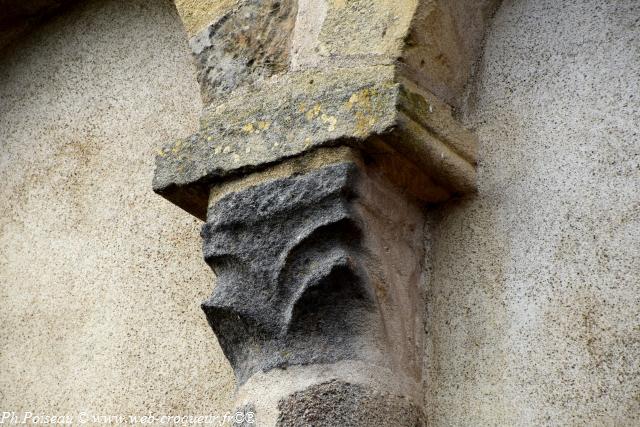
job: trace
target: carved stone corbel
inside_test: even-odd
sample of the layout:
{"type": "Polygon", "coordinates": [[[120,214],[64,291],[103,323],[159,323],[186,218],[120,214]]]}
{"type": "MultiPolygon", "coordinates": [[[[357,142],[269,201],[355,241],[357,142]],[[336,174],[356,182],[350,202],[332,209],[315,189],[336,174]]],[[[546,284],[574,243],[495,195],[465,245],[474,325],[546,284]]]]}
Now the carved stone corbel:
{"type": "Polygon", "coordinates": [[[191,39],[205,106],[199,133],[166,146],[159,152],[153,190],[207,223],[202,228],[205,259],[217,276],[216,288],[202,307],[238,379],[237,406],[255,412],[258,425],[380,425],[413,426],[426,424],[422,408],[422,372],[424,323],[423,292],[428,280],[424,266],[426,233],[422,206],[474,191],[476,151],[475,135],[458,124],[451,111],[461,98],[485,24],[496,1],[465,2],[310,1],[244,0],[236,3],[191,39]]]}
{"type": "MultiPolygon", "coordinates": [[[[390,401],[411,420],[408,425],[420,425],[423,418],[420,406],[420,369],[422,358],[422,288],[426,281],[422,267],[424,256],[424,222],[421,210],[400,192],[376,169],[367,165],[355,149],[343,148],[322,149],[263,172],[254,173],[212,192],[207,219],[202,231],[205,259],[216,273],[217,283],[212,295],[203,305],[207,318],[235,372],[241,392],[239,406],[252,406],[262,422],[291,419],[291,425],[300,425],[300,416],[316,406],[320,418],[335,401],[315,401],[328,393],[350,394],[358,390],[357,416],[382,410],[379,401],[390,401]],[[294,394],[308,389],[306,382],[311,371],[318,378],[308,385],[320,388],[302,400],[313,400],[314,407],[288,400],[294,394]],[[383,377],[389,384],[379,384],[383,377]]],[[[348,412],[335,416],[338,422],[348,412]]]]}

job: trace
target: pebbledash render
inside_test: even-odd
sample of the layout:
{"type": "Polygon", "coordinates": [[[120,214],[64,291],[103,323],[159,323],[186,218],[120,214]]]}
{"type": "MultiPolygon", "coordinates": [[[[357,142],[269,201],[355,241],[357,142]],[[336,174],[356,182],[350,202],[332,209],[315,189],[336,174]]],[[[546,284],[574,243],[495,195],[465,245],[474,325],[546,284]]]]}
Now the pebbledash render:
{"type": "MultiPolygon", "coordinates": [[[[640,7],[639,1],[427,0],[178,0],[174,3],[188,36],[202,103],[197,131],[189,136],[171,135],[158,142],[152,186],[159,204],[182,208],[178,217],[198,219],[204,259],[215,275],[215,287],[200,307],[235,375],[235,389],[219,390],[233,402],[228,409],[245,414],[243,426],[639,425],[640,421],[640,205],[640,7]]],[[[54,0],[32,8],[65,13],[74,2],[54,0]]],[[[9,43],[25,30],[17,26],[4,33],[0,43],[9,43]]],[[[190,380],[205,384],[210,378],[199,376],[190,380]]],[[[160,306],[156,297],[140,302],[160,306]]],[[[171,237],[155,243],[171,247],[171,237]]],[[[206,408],[206,392],[196,398],[206,408]]]]}

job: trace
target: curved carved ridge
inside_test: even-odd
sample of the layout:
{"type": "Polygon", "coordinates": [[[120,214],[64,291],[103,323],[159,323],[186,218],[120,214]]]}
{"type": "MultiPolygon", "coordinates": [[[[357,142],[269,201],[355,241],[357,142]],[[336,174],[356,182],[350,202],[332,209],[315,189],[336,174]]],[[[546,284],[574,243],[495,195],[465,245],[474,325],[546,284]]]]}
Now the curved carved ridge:
{"type": "MultiPolygon", "coordinates": [[[[318,227],[294,246],[285,251],[286,255],[285,260],[278,272],[278,285],[283,299],[287,301],[286,308],[282,322],[283,328],[280,334],[285,335],[289,330],[296,310],[300,311],[304,298],[317,292],[329,292],[323,285],[327,278],[339,272],[354,273],[354,277],[365,277],[359,270],[358,263],[350,253],[354,249],[348,245],[360,244],[361,234],[357,225],[350,217],[318,227]],[[292,289],[287,285],[299,281],[301,286],[292,289]]],[[[356,283],[348,289],[354,292],[354,296],[370,302],[372,297],[366,288],[362,288],[356,283]]]]}
{"type": "Polygon", "coordinates": [[[294,364],[329,363],[344,359],[357,359],[367,352],[360,339],[364,332],[372,327],[375,316],[375,301],[361,262],[364,252],[362,248],[362,223],[354,208],[357,198],[355,187],[358,179],[358,169],[353,163],[339,163],[301,175],[271,181],[229,194],[217,201],[203,230],[205,260],[217,274],[217,285],[212,295],[202,306],[213,329],[241,384],[255,372],[294,364]]]}

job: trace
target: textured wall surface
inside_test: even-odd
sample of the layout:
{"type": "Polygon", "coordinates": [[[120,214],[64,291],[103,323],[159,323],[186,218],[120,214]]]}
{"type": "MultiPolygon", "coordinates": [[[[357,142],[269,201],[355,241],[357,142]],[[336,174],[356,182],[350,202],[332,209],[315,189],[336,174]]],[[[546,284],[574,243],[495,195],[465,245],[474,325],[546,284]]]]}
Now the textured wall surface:
{"type": "Polygon", "coordinates": [[[110,0],[88,2],[56,19],[0,54],[0,263],[0,406],[2,410],[54,412],[87,411],[100,414],[209,414],[228,409],[234,385],[232,373],[207,324],[199,305],[211,292],[213,276],[201,256],[200,222],[151,192],[154,154],[162,143],[194,131],[201,106],[186,36],[174,7],[169,1],[110,0]]]}
{"type": "Polygon", "coordinates": [[[479,194],[471,200],[451,205],[440,211],[434,222],[433,277],[429,307],[429,338],[427,410],[434,425],[638,425],[640,418],[640,155],[638,95],[640,91],[640,3],[634,0],[610,2],[584,1],[523,0],[505,2],[497,13],[481,67],[475,107],[469,116],[469,123],[477,127],[480,138],[479,194]]]}

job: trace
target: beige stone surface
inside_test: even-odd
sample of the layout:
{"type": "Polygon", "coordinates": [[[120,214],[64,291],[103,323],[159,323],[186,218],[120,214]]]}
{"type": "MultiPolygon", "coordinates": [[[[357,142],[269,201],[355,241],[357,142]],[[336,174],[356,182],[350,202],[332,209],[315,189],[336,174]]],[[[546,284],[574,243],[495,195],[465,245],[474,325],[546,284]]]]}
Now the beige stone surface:
{"type": "MultiPolygon", "coordinates": [[[[320,29],[314,49],[324,61],[328,65],[340,57],[344,58],[352,64],[358,61],[362,57],[373,57],[380,61],[394,59],[399,55],[403,41],[407,34],[417,4],[417,0],[353,0],[347,1],[337,0],[328,0],[328,6],[327,11],[321,22],[315,23],[320,29]]],[[[299,10],[303,12],[302,3],[299,10]]]]}
{"type": "Polygon", "coordinates": [[[500,0],[419,0],[416,12],[413,16],[409,33],[403,45],[402,59],[399,63],[399,73],[412,80],[432,92],[442,100],[459,109],[464,103],[463,95],[472,75],[477,61],[481,55],[485,31],[500,0]]]}
{"type": "Polygon", "coordinates": [[[447,206],[434,220],[433,275],[428,307],[427,398],[425,404],[434,425],[487,425],[638,426],[640,422],[640,158],[638,94],[640,90],[640,3],[634,0],[603,2],[594,0],[563,2],[551,0],[506,1],[498,12],[485,49],[474,110],[469,113],[469,123],[477,127],[480,143],[477,197],[447,206]]]}
{"type": "Polygon", "coordinates": [[[192,37],[212,22],[221,16],[239,2],[239,0],[175,0],[175,4],[182,20],[185,28],[189,36],[192,37]]]}
{"type": "Polygon", "coordinates": [[[121,415],[170,414],[211,414],[228,409],[234,386],[232,374],[199,306],[211,291],[213,275],[201,258],[200,222],[151,192],[154,154],[164,142],[195,131],[201,106],[185,33],[172,3],[137,0],[87,1],[0,53],[0,304],[0,406],[3,410],[121,415]]]}

